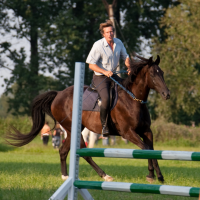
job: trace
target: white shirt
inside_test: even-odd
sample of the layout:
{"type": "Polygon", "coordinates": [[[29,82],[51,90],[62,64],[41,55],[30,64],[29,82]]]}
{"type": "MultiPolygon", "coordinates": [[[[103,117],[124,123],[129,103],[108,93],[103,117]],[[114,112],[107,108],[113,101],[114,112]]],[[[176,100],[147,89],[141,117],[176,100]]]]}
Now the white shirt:
{"type": "MultiPolygon", "coordinates": [[[[129,57],[123,44],[120,39],[114,38],[113,39],[114,42],[113,51],[112,50],[108,44],[105,38],[103,38],[94,43],[94,44],[87,58],[86,63],[91,64],[95,64],[99,66],[99,67],[108,71],[111,71],[117,67],[120,57],[121,56],[123,60],[126,60],[127,57],[129,57]]],[[[97,75],[103,75],[102,73],[94,72],[96,76],[97,75]]]]}

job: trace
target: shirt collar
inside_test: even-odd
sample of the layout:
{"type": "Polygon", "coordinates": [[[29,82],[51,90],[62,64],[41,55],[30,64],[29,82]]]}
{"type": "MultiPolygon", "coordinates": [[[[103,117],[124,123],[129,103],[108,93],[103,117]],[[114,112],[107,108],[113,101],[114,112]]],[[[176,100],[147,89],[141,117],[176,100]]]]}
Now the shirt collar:
{"type": "Polygon", "coordinates": [[[103,38],[103,42],[104,46],[108,46],[108,44],[105,38],[103,38]]]}
{"type": "MultiPolygon", "coordinates": [[[[105,38],[103,38],[103,42],[104,46],[108,46],[108,44],[105,38]]],[[[114,37],[113,39],[114,43],[116,43],[116,39],[114,37]]]]}

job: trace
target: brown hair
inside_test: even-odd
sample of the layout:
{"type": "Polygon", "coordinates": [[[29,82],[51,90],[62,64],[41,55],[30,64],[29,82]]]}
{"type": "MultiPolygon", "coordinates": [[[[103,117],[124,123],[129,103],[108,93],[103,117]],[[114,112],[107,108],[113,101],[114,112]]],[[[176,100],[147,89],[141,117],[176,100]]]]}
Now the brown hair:
{"type": "Polygon", "coordinates": [[[110,20],[106,20],[106,22],[100,24],[99,29],[102,36],[103,36],[104,32],[104,30],[103,29],[107,27],[110,27],[110,25],[113,29],[114,32],[114,27],[112,21],[110,20]]]}

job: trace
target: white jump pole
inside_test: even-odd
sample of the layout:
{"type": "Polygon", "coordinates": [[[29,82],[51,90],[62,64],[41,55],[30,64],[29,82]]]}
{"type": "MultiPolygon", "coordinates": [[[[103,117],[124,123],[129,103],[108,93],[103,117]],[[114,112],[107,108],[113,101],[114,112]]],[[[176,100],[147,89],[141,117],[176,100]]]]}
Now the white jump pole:
{"type": "MultiPolygon", "coordinates": [[[[82,120],[82,100],[84,81],[85,67],[85,63],[76,62],[75,65],[75,76],[74,85],[73,104],[72,123],[71,139],[70,152],[70,158],[69,173],[69,177],[73,178],[72,179],[73,184],[76,178],[77,180],[78,178],[79,164],[79,157],[76,153],[76,150],[81,148],[80,147],[81,128],[82,120]]],[[[69,190],[68,195],[68,200],[73,200],[77,199],[77,189],[72,185],[69,190]]]]}
{"type": "Polygon", "coordinates": [[[76,200],[77,198],[77,192],[78,190],[85,200],[93,200],[92,196],[89,193],[86,189],[82,189],[80,190],[74,187],[74,180],[78,180],[79,164],[79,155],[76,154],[76,150],[81,148],[80,147],[81,130],[82,118],[82,100],[84,81],[85,67],[85,63],[77,62],[75,64],[75,75],[74,84],[73,103],[72,124],[71,136],[70,155],[69,176],[68,178],[60,187],[51,197],[49,200],[63,200],[67,194],[68,192],[68,200],[76,200]]]}

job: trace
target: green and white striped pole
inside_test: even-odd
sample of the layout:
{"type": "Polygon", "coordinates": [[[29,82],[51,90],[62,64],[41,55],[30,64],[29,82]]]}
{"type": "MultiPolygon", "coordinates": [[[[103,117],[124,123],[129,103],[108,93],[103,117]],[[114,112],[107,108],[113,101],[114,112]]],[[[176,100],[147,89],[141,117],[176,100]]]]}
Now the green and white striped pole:
{"type": "Polygon", "coordinates": [[[76,153],[80,156],[102,157],[119,158],[127,158],[146,159],[154,159],[173,160],[181,160],[196,161],[200,161],[200,152],[179,151],[170,151],[150,150],[143,150],[129,149],[125,149],[105,148],[85,148],[83,149],[78,149],[76,153]]]}
{"type": "Polygon", "coordinates": [[[126,192],[141,193],[145,193],[160,194],[171,195],[182,196],[195,197],[199,197],[199,194],[200,188],[194,187],[177,186],[163,185],[140,184],[134,183],[113,182],[109,182],[91,181],[77,181],[77,179],[74,183],[74,186],[80,189],[82,188],[89,189],[96,189],[100,190],[117,191],[126,192]]]}

